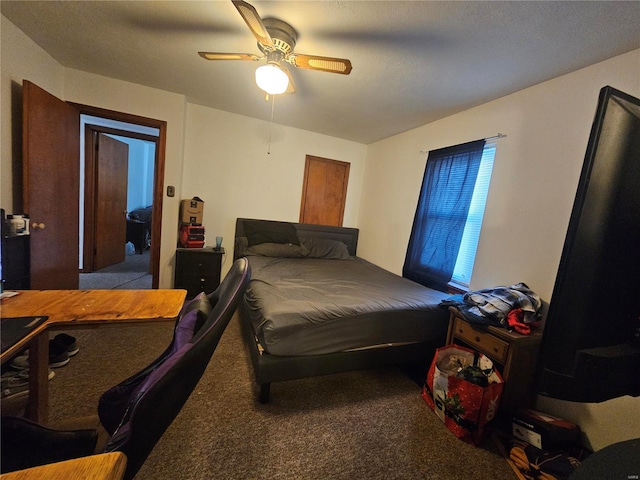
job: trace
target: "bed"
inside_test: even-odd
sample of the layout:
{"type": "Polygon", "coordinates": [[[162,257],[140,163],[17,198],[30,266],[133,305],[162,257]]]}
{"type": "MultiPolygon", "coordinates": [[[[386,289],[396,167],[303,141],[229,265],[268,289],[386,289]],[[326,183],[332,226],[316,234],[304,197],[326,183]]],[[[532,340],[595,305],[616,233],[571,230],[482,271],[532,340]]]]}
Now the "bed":
{"type": "Polygon", "coordinates": [[[251,279],[240,308],[242,327],[250,352],[261,404],[269,401],[271,383],[360,369],[396,365],[412,366],[423,378],[436,348],[445,344],[448,325],[448,310],[439,304],[449,294],[430,289],[398,276],[356,256],[359,229],[241,218],[237,218],[235,232],[234,259],[246,255],[251,267],[251,279]]]}

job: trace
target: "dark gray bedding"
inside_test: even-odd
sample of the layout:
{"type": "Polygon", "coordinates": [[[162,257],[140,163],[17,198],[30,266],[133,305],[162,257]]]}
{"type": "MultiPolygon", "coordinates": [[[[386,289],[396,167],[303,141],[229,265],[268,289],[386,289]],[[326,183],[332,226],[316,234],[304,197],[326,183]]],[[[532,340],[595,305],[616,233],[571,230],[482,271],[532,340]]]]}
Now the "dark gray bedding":
{"type": "Polygon", "coordinates": [[[252,278],[246,293],[247,310],[257,338],[267,353],[274,355],[315,355],[397,344],[431,341],[442,336],[448,326],[448,311],[438,304],[449,295],[422,286],[385,270],[357,257],[345,260],[306,258],[280,258],[257,256],[249,256],[252,278]]]}

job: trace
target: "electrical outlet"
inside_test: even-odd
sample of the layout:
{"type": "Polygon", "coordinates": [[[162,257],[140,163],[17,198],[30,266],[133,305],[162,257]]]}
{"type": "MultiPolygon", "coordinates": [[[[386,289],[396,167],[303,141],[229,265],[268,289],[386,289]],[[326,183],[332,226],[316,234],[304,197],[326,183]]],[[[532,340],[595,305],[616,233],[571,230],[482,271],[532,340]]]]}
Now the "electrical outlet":
{"type": "Polygon", "coordinates": [[[175,187],[173,186],[167,186],[167,196],[170,197],[174,197],[175,195],[175,187]]]}

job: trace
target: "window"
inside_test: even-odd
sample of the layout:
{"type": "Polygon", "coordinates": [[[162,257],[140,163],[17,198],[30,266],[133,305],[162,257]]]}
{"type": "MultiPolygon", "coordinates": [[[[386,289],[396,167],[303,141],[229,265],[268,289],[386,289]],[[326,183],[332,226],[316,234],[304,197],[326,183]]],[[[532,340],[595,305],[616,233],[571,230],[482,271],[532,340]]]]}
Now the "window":
{"type": "Polygon", "coordinates": [[[485,145],[468,213],[460,246],[452,276],[451,281],[455,286],[469,287],[479,239],[493,166],[496,148],[495,144],[485,145]]]}
{"type": "Polygon", "coordinates": [[[430,152],[428,158],[402,275],[431,288],[447,292],[450,282],[468,288],[475,257],[493,163],[496,145],[486,145],[484,139],[430,152]]]}

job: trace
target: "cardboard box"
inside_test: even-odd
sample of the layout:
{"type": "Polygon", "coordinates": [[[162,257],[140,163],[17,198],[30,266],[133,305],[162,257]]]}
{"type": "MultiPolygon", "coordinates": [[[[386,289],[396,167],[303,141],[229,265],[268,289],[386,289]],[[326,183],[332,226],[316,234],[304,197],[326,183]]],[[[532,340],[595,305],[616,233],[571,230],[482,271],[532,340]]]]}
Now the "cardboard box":
{"type": "Polygon", "coordinates": [[[530,444],[542,450],[552,451],[566,449],[576,446],[579,440],[580,432],[579,426],[568,421],[543,413],[528,409],[517,409],[513,416],[512,427],[512,432],[513,436],[530,444]]]}
{"type": "Polygon", "coordinates": [[[204,203],[199,197],[194,197],[191,199],[186,199],[181,201],[180,212],[180,222],[184,224],[202,224],[203,215],[204,203]]]}

